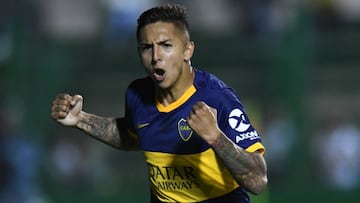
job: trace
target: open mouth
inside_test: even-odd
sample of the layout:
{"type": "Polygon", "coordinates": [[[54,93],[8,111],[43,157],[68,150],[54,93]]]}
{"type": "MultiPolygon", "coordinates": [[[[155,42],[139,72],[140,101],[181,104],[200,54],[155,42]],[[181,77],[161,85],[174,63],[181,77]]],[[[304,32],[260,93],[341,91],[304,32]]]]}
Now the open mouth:
{"type": "Polygon", "coordinates": [[[160,81],[164,80],[165,78],[165,71],[162,69],[155,69],[153,72],[153,76],[155,80],[160,81]]]}

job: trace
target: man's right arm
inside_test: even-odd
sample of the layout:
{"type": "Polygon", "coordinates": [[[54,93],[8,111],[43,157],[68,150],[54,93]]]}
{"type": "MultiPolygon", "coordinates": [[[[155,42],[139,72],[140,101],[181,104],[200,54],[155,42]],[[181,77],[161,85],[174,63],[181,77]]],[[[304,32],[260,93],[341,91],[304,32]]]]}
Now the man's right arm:
{"type": "Polygon", "coordinates": [[[139,150],[139,144],[137,136],[133,135],[129,133],[124,125],[126,120],[123,118],[107,118],[101,117],[88,113],[82,111],[79,115],[80,119],[76,127],[82,130],[86,133],[94,138],[103,142],[115,148],[125,150],[139,150]]]}
{"type": "Polygon", "coordinates": [[[51,116],[53,119],[66,126],[76,127],[80,129],[92,137],[105,143],[115,148],[126,150],[139,150],[139,142],[136,135],[128,131],[125,125],[125,118],[106,118],[102,117],[82,111],[82,106],[83,100],[80,95],[71,96],[67,94],[59,94],[53,102],[51,110],[51,116]]]}

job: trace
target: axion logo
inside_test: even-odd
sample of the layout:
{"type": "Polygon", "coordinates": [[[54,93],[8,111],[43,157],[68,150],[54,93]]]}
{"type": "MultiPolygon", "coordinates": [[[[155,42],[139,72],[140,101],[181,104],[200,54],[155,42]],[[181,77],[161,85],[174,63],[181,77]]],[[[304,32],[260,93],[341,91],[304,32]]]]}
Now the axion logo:
{"type": "Polygon", "coordinates": [[[232,110],[229,116],[229,118],[228,120],[230,127],[239,132],[243,132],[247,130],[249,128],[250,124],[247,120],[244,113],[239,109],[236,109],[232,110]]]}

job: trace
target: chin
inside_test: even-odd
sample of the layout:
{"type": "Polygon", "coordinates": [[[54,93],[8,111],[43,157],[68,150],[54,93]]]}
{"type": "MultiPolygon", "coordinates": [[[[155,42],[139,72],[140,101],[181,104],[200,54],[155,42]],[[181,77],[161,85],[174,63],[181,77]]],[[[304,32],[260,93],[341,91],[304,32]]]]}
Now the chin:
{"type": "Polygon", "coordinates": [[[162,81],[160,82],[156,81],[155,84],[158,88],[163,89],[168,89],[172,86],[164,81],[162,81]]]}

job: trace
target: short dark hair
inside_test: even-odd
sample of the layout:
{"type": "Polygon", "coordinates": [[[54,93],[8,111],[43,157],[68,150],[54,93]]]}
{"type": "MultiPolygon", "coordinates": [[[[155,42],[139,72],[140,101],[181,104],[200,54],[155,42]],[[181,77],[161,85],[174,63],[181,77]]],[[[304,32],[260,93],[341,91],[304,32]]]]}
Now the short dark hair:
{"type": "Polygon", "coordinates": [[[154,7],[143,12],[139,17],[137,21],[137,29],[136,33],[137,41],[141,40],[140,39],[140,32],[142,28],[149,24],[161,21],[162,22],[166,22],[173,23],[179,28],[183,30],[189,34],[189,26],[187,20],[187,14],[186,9],[184,6],[177,4],[165,4],[160,6],[154,7]]]}

